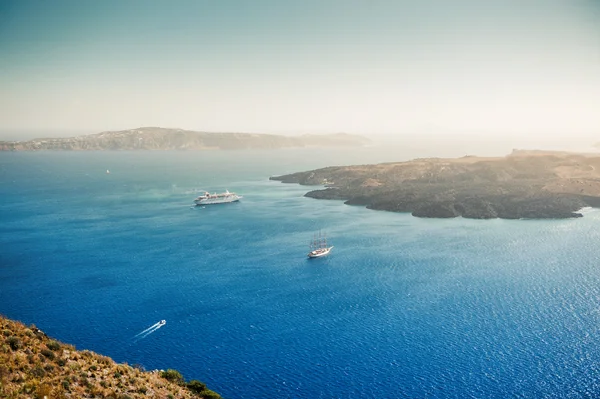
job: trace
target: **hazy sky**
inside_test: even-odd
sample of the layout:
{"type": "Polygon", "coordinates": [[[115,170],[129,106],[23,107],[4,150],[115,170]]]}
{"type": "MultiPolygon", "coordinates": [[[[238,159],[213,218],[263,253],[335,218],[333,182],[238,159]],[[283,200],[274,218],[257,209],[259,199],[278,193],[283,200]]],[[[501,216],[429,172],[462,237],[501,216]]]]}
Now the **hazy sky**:
{"type": "Polygon", "coordinates": [[[531,132],[548,135],[576,131],[600,132],[600,0],[514,0],[264,1],[191,0],[187,1],[55,1],[0,0],[0,130],[62,130],[91,132],[149,126],[177,127],[209,131],[278,132],[316,132],[391,133],[433,129],[456,131],[531,132]]]}

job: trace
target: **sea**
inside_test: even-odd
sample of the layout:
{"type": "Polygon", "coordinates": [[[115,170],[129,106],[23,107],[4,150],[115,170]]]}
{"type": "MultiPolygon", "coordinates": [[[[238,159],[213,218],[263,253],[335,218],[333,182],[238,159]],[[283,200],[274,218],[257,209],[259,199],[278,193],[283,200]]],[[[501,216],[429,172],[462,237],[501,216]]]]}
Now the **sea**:
{"type": "Polygon", "coordinates": [[[187,380],[198,379],[227,399],[288,398],[600,398],[600,211],[584,208],[584,218],[561,220],[487,220],[414,218],[410,214],[374,211],[335,200],[315,200],[303,196],[311,187],[270,181],[268,177],[327,166],[396,161],[432,154],[376,147],[356,149],[295,149],[271,151],[141,152],[0,152],[0,314],[39,328],[55,339],[149,370],[178,369],[187,380]],[[219,192],[228,190],[244,196],[239,203],[195,207],[192,200],[202,191],[219,192]],[[311,259],[306,257],[313,234],[321,231],[335,247],[327,258],[311,259]]]}

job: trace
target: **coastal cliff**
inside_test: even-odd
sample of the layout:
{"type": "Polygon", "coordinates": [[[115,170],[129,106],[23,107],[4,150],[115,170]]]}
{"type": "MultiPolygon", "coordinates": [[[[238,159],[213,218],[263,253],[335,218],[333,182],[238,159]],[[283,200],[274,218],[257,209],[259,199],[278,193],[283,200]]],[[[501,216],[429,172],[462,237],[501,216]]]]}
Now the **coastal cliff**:
{"type": "Polygon", "coordinates": [[[455,159],[433,158],[386,164],[330,167],[269,178],[277,181],[307,185],[322,185],[326,188],[308,192],[305,196],[318,199],[333,199],[344,200],[346,204],[365,206],[370,209],[398,212],[409,212],[416,217],[449,218],[461,216],[467,218],[485,219],[496,218],[514,219],[527,218],[569,218],[583,216],[577,211],[583,208],[600,206],[600,156],[557,152],[531,151],[515,151],[507,157],[483,158],[471,156],[455,159]]]}
{"type": "Polygon", "coordinates": [[[220,399],[220,395],[206,388],[204,384],[196,380],[185,382],[180,373],[174,370],[147,372],[138,367],[115,363],[112,359],[87,350],[77,351],[73,346],[61,343],[50,338],[35,326],[27,326],[0,316],[0,385],[0,398],[102,398],[125,399],[145,398],[220,399]]]}
{"type": "Polygon", "coordinates": [[[359,136],[342,133],[323,135],[312,135],[288,136],[265,134],[231,133],[212,133],[154,127],[146,127],[128,130],[103,132],[95,134],[64,138],[43,138],[26,141],[0,141],[0,151],[18,151],[63,150],[75,151],[90,150],[230,150],[253,149],[273,149],[316,146],[362,146],[371,142],[366,138],[359,136]]]}

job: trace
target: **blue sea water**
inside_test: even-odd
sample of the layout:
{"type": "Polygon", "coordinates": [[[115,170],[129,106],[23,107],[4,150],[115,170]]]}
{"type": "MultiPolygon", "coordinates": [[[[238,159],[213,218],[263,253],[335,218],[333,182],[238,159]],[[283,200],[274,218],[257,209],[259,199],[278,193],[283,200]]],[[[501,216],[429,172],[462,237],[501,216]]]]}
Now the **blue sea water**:
{"type": "Polygon", "coordinates": [[[584,218],[569,220],[433,220],[348,206],[339,201],[321,201],[302,197],[309,188],[269,181],[269,176],[337,164],[369,163],[404,158],[407,154],[357,151],[304,150],[240,152],[57,152],[0,154],[0,314],[37,326],[56,339],[149,369],[177,368],[188,379],[199,379],[226,398],[591,398],[600,396],[600,231],[600,211],[588,210],[584,218]],[[240,203],[217,206],[191,207],[195,189],[235,191],[245,196],[240,203]],[[305,257],[314,231],[324,229],[335,248],[328,258],[309,260],[305,257]],[[136,335],[163,318],[168,324],[140,339],[136,335]]]}

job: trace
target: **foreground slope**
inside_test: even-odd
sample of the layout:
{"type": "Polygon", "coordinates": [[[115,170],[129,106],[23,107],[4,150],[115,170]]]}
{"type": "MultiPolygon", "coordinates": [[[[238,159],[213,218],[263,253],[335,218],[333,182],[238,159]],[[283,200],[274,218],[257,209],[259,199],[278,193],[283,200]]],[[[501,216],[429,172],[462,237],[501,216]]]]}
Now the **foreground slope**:
{"type": "Polygon", "coordinates": [[[81,398],[85,397],[123,399],[148,398],[194,398],[217,399],[221,397],[198,381],[184,382],[180,374],[174,370],[146,372],[125,364],[116,364],[112,359],[86,350],[78,351],[72,346],[61,343],[51,339],[34,326],[27,326],[0,316],[0,398],[81,398]]]}
{"type": "Polygon", "coordinates": [[[600,206],[600,156],[594,155],[536,151],[514,151],[509,156],[498,158],[484,158],[469,156],[456,159],[418,159],[406,162],[350,166],[331,167],[270,178],[287,183],[297,183],[305,185],[324,185],[328,188],[308,192],[305,196],[321,199],[345,199],[347,204],[364,205],[371,209],[401,212],[411,212],[414,216],[444,218],[462,216],[468,218],[565,218],[582,216],[577,211],[582,208],[600,206]]]}
{"type": "Polygon", "coordinates": [[[135,129],[105,132],[68,138],[43,138],[26,141],[0,141],[0,150],[13,151],[60,150],[187,150],[277,149],[284,148],[315,146],[361,146],[369,143],[369,139],[359,136],[342,133],[323,135],[286,136],[265,134],[231,133],[212,133],[154,127],[145,127],[135,129]]]}

